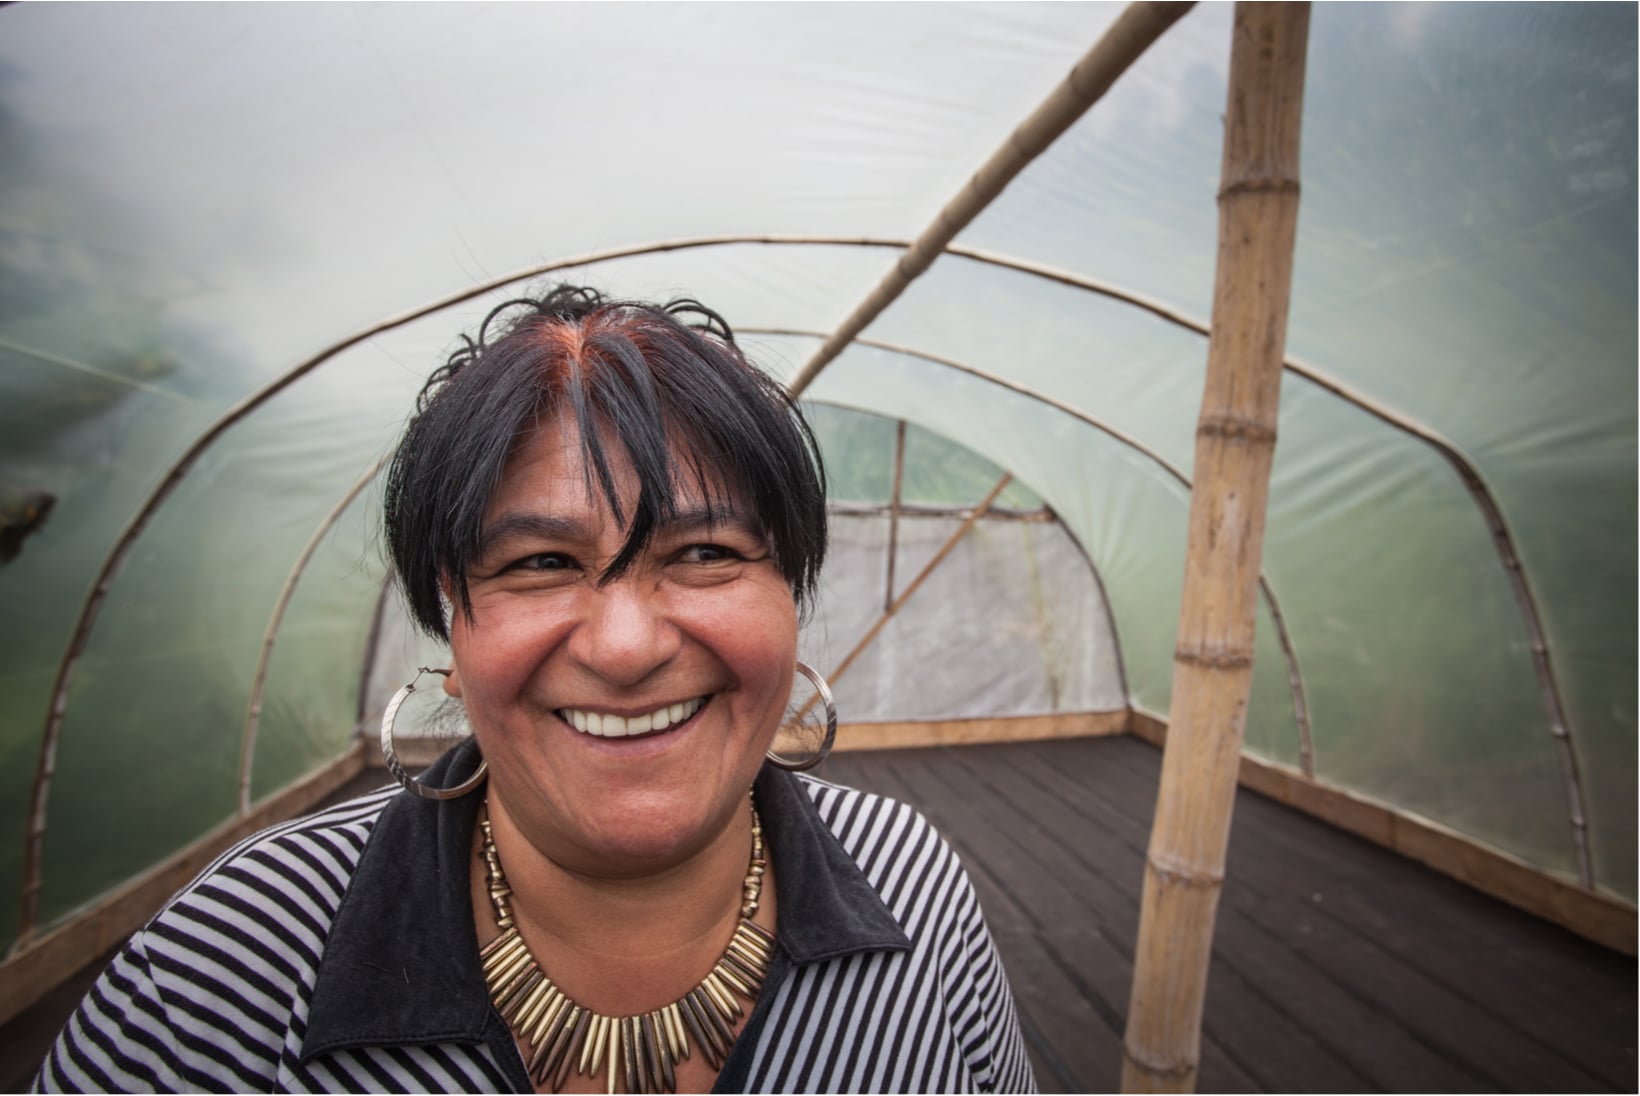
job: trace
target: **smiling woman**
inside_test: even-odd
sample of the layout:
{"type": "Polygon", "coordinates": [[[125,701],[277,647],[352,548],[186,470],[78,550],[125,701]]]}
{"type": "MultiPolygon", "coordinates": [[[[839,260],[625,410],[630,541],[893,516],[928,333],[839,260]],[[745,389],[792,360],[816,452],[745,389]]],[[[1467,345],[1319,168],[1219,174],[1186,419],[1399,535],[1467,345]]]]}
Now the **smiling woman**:
{"type": "Polygon", "coordinates": [[[39,1076],[43,1089],[607,1091],[1014,1091],[1034,1088],[1006,982],[966,874],[928,823],[905,806],[788,772],[769,751],[792,698],[799,618],[814,594],[826,546],[825,480],[810,430],[783,391],[742,357],[723,319],[692,300],[657,308],[566,287],[501,306],[429,382],[392,465],[385,498],[387,542],[415,619],[452,649],[444,688],[463,705],[474,736],[397,795],[377,794],[250,839],[205,872],[133,939],[66,1029],[39,1076]]]}

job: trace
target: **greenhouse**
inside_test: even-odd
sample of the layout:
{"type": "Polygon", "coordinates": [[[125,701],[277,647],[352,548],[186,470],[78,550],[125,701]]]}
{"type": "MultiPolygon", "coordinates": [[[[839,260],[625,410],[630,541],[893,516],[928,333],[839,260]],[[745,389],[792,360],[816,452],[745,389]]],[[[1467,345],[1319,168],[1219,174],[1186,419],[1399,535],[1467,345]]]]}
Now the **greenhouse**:
{"type": "MultiPolygon", "coordinates": [[[[305,811],[371,768],[381,710],[418,668],[449,659],[410,624],[381,546],[381,473],[427,375],[498,301],[561,280],[647,301],[694,296],[726,317],[748,358],[799,392],[826,461],[833,545],[802,657],[833,680],[848,780],[878,752],[1167,739],[1215,287],[1234,5],[973,4],[19,5],[0,10],[0,600],[7,622],[0,716],[9,820],[0,833],[0,1020],[10,1019],[128,935],[217,853],[254,829],[305,811]]],[[[1243,787],[1408,858],[1594,945],[1629,986],[1626,1070],[1632,1080],[1636,877],[1636,9],[1631,5],[1315,5],[1302,58],[1302,170],[1240,777],[1243,787]]]]}

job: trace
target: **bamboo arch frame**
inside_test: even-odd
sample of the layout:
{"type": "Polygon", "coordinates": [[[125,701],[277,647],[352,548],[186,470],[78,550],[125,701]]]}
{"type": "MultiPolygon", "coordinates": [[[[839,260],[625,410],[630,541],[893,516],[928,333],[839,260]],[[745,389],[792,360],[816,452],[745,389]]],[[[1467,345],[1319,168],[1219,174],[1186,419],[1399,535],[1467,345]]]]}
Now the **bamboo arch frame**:
{"type": "MultiPolygon", "coordinates": [[[[351,505],[376,478],[387,464],[388,456],[383,456],[374,462],[341,497],[321,521],[295,560],[276,600],[264,635],[252,684],[242,736],[238,776],[238,812],[241,817],[251,812],[250,790],[254,754],[268,670],[276,640],[285,612],[303,572],[327,534],[351,505]]],[[[379,621],[380,611],[379,605],[372,627],[379,621]]]]}
{"type": "MultiPolygon", "coordinates": [[[[389,455],[376,459],[324,516],[293,563],[277,598],[260,648],[243,730],[238,775],[239,817],[247,816],[251,809],[249,795],[262,702],[271,658],[283,617],[309,562],[326,536],[352,504],[385,469],[389,455]]],[[[368,695],[383,622],[394,579],[391,570],[379,585],[363,656],[356,705],[355,738],[361,734],[368,711],[368,695]]],[[[890,599],[881,620],[829,676],[834,682],[881,628],[970,527],[993,511],[990,504],[1011,477],[1010,473],[990,496],[978,506],[969,519],[898,599],[890,599]]],[[[1105,621],[1112,638],[1119,690],[1126,699],[1128,695],[1125,665],[1116,621],[1111,611],[1102,574],[1080,541],[1050,509],[1051,521],[1061,528],[1087,564],[1103,605],[1105,621]]],[[[905,420],[898,419],[898,436],[903,440],[905,420]]],[[[896,445],[896,466],[903,460],[903,449],[896,445]]],[[[897,494],[891,505],[897,518],[900,510],[897,494]]]]}
{"type": "MultiPolygon", "coordinates": [[[[284,612],[308,563],[327,533],[386,466],[387,455],[376,460],[325,515],[294,562],[276,600],[259,652],[242,736],[238,787],[240,815],[250,813],[249,795],[256,737],[269,665],[284,612]]],[[[878,340],[856,338],[858,344],[913,357],[970,375],[1044,404],[1069,415],[1144,455],[1189,491],[1191,479],[1160,454],[1099,419],[1044,394],[957,361],[878,340]]],[[[881,617],[827,675],[832,682],[838,680],[970,528],[990,511],[993,501],[1014,477],[1009,471],[898,597],[890,596],[881,617]]],[[[1266,575],[1259,575],[1259,584],[1283,651],[1298,731],[1301,771],[1313,780],[1313,742],[1300,666],[1277,599],[1266,575]]],[[[1113,644],[1119,687],[1125,701],[1131,705],[1120,635],[1100,569],[1083,543],[1053,515],[1084,559],[1098,589],[1113,644]]],[[[361,675],[357,720],[364,720],[367,685],[392,576],[387,576],[378,595],[361,675]]],[[[896,421],[895,491],[889,508],[896,523],[900,515],[899,474],[903,468],[904,418],[896,421]]],[[[741,333],[820,338],[820,333],[788,329],[746,327],[741,333]]]]}
{"type": "MultiPolygon", "coordinates": [[[[858,337],[853,341],[861,345],[916,358],[969,375],[1044,404],[1092,427],[1149,459],[1188,491],[1192,490],[1192,481],[1182,470],[1145,444],[1092,415],[1044,393],[951,358],[880,340],[858,337]]],[[[1266,576],[1260,572],[1259,587],[1269,609],[1287,667],[1296,723],[1299,731],[1301,768],[1307,778],[1313,779],[1313,741],[1305,691],[1298,661],[1278,600],[1266,576]]],[[[740,329],[744,333],[793,337],[820,338],[819,333],[785,328],[748,328],[740,329]]],[[[1110,604],[1097,566],[1092,566],[1103,598],[1110,604]]],[[[1073,539],[1087,556],[1087,548],[1073,535],[1073,539]]],[[[1123,693],[1127,695],[1125,669],[1123,675],[1123,693]]]]}
{"type": "MultiPolygon", "coordinates": [[[[620,246],[538,264],[479,283],[365,327],[296,364],[229,408],[178,457],[121,532],[90,586],[54,680],[30,795],[24,852],[22,908],[14,951],[26,945],[36,931],[46,809],[70,683],[113,581],[147,524],[207,449],[250,413],[337,355],[376,336],[517,283],[563,270],[642,256],[731,245],[909,248],[912,242],[902,238],[789,234],[718,234],[620,246]]],[[[1590,891],[1594,886],[1580,769],[1539,609],[1501,508],[1473,462],[1454,444],[1431,429],[1354,390],[1315,367],[1289,356],[1283,359],[1283,368],[1434,449],[1453,467],[1486,521],[1526,626],[1540,690],[1549,714],[1565,777],[1581,886],[1590,891]]],[[[1137,293],[1047,266],[954,244],[946,247],[947,254],[1049,280],[1137,307],[1173,325],[1205,335],[1207,326],[1186,314],[1137,293]]]]}
{"type": "MultiPolygon", "coordinates": [[[[376,336],[523,280],[564,269],[622,258],[731,243],[820,242],[813,238],[724,236],[708,236],[608,249],[543,264],[477,284],[359,330],[293,366],[229,408],[178,457],[124,528],[96,575],[80,611],[69,644],[55,676],[31,789],[25,836],[22,901],[14,952],[27,945],[37,928],[39,894],[41,887],[41,858],[50,785],[55,772],[56,750],[65,716],[68,689],[114,579],[151,518],[208,449],[231,428],[269,400],[339,354],[376,336]]],[[[895,241],[881,241],[887,246],[897,246],[895,241]]]]}
{"type": "Polygon", "coordinates": [[[361,737],[364,732],[364,721],[369,714],[368,705],[369,693],[374,680],[375,660],[385,619],[387,606],[396,576],[394,570],[389,568],[379,586],[365,645],[364,655],[361,665],[355,712],[354,737],[361,737]]]}
{"type": "MultiPolygon", "coordinates": [[[[1429,445],[1452,467],[1485,521],[1526,628],[1538,685],[1550,722],[1550,732],[1556,743],[1567,791],[1573,841],[1582,887],[1593,890],[1594,882],[1585,800],[1574,738],[1550,656],[1550,649],[1536,598],[1515,545],[1515,539],[1494,494],[1474,462],[1456,444],[1437,431],[1356,390],[1313,365],[1289,355],[1282,359],[1282,368],[1399,431],[1429,445]]],[[[1066,271],[973,248],[954,246],[947,250],[953,255],[1039,277],[1135,306],[1169,323],[1207,337],[1211,330],[1206,323],[1147,297],[1066,271]]]]}

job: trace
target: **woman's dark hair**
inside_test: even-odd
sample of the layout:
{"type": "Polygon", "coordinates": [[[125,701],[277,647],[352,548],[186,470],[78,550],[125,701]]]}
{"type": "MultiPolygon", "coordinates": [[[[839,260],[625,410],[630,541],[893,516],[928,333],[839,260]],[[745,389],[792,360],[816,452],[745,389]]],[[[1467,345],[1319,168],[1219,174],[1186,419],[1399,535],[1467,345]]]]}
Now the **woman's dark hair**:
{"type": "Polygon", "coordinates": [[[570,411],[578,427],[589,493],[595,484],[628,537],[599,580],[615,580],[631,565],[657,528],[677,512],[675,488],[681,473],[691,476],[708,508],[728,490],[751,509],[800,608],[811,603],[826,548],[825,478],[813,432],[782,387],[744,359],[723,319],[694,300],[678,299],[663,306],[605,299],[593,289],[561,285],[536,298],[514,299],[492,310],[477,332],[429,378],[388,472],[384,504],[388,547],[413,615],[427,633],[447,641],[443,581],[458,610],[472,618],[466,573],[480,552],[485,512],[512,453],[537,425],[570,411]],[[622,513],[605,439],[620,443],[639,484],[631,514],[622,513]]]}

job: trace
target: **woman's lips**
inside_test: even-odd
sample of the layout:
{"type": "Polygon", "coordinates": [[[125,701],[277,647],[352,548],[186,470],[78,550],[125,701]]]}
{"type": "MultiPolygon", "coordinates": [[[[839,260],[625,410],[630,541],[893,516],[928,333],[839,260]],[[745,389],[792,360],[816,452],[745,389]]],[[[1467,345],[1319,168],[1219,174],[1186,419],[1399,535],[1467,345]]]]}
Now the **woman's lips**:
{"type": "Polygon", "coordinates": [[[581,709],[560,709],[557,714],[566,722],[582,733],[605,738],[633,737],[668,731],[691,718],[707,702],[707,695],[657,708],[650,712],[630,717],[581,709]]]}

